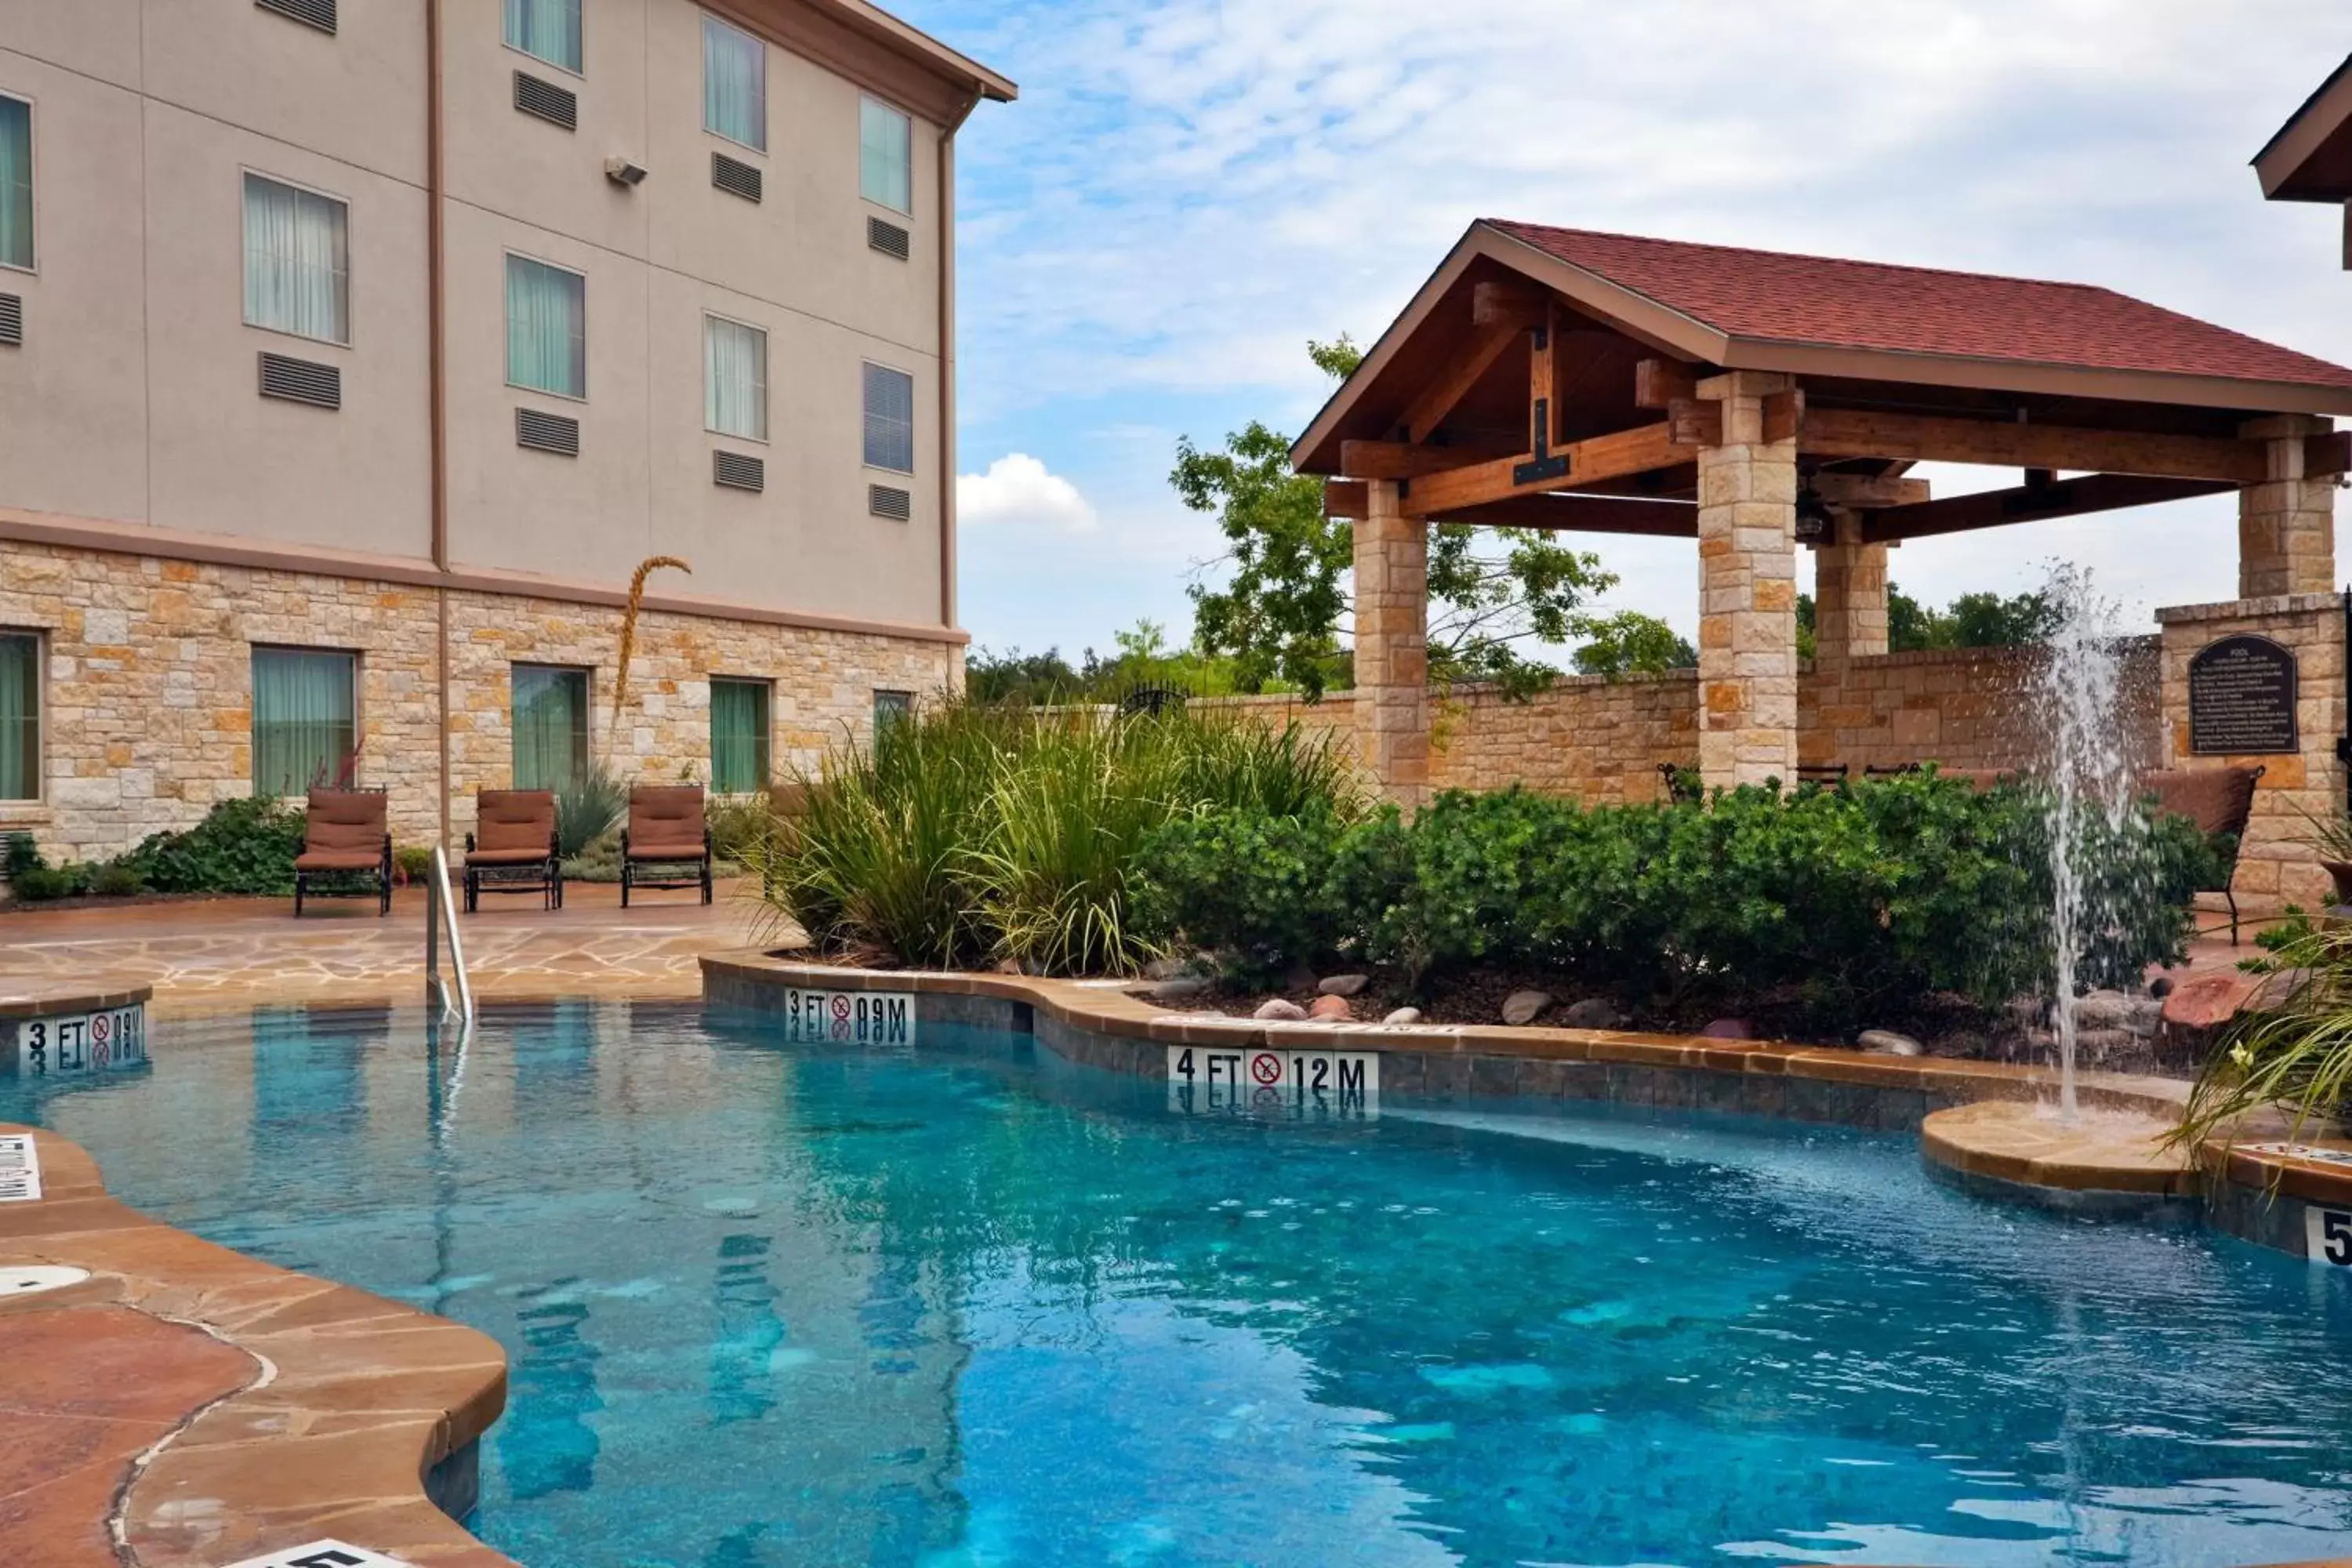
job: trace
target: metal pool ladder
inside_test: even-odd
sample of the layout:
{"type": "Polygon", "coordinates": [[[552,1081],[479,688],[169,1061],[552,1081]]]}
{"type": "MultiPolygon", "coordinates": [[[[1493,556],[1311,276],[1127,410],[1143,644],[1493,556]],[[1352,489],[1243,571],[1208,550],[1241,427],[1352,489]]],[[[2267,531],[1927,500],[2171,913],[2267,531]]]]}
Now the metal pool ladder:
{"type": "Polygon", "coordinates": [[[456,914],[445,849],[436,844],[432,851],[425,943],[428,996],[443,1017],[456,1012],[468,1034],[476,1021],[476,1010],[456,914]],[[440,973],[438,945],[445,925],[455,983],[454,994],[440,973]]]}

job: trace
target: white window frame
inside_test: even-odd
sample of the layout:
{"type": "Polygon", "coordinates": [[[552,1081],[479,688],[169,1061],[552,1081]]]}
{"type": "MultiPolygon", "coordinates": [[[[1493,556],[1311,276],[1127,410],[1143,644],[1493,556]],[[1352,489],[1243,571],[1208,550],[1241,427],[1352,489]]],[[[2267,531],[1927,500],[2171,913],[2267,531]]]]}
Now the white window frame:
{"type": "Polygon", "coordinates": [[[27,93],[15,90],[0,90],[0,97],[23,105],[26,109],[30,154],[29,174],[32,188],[33,223],[33,261],[26,267],[0,261],[0,271],[38,276],[42,247],[41,239],[44,225],[41,210],[40,150],[40,112],[37,100],[27,93]]]}
{"type": "Polygon", "coordinates": [[[586,41],[585,16],[587,8],[586,0],[575,0],[580,11],[582,68],[576,70],[563,64],[535,54],[506,40],[504,22],[504,8],[501,4],[499,16],[501,46],[506,50],[582,81],[585,80],[586,41]]]}
{"type": "MultiPolygon", "coordinates": [[[[505,386],[515,391],[584,405],[590,401],[584,389],[588,383],[588,357],[589,333],[585,288],[588,275],[581,269],[524,250],[502,247],[499,285],[501,311],[500,353],[505,386]],[[583,393],[577,395],[551,390],[511,380],[511,362],[507,340],[511,328],[506,318],[505,258],[517,258],[576,277],[581,283],[583,340],[582,344],[583,393]]],[[[568,665],[551,668],[575,668],[568,665]]]]}
{"type": "Polygon", "coordinates": [[[916,416],[919,412],[918,378],[911,370],[879,360],[861,359],[860,384],[860,439],[861,467],[867,471],[892,474],[911,478],[918,474],[919,455],[916,416]],[[909,399],[909,467],[903,469],[888,468],[866,461],[865,431],[866,419],[870,416],[866,405],[865,369],[869,366],[905,376],[908,381],[909,399]]]}
{"type": "Polygon", "coordinates": [[[35,795],[17,798],[0,797],[0,829],[23,826],[22,814],[43,812],[51,805],[47,790],[47,748],[50,738],[48,691],[50,674],[51,629],[37,626],[0,625],[0,636],[30,637],[34,645],[36,663],[34,745],[35,795]]]}
{"type": "Polygon", "coordinates": [[[766,89],[769,82],[767,41],[760,36],[709,11],[698,11],[704,24],[701,83],[704,103],[703,132],[732,145],[742,147],[763,157],[767,155],[770,126],[769,102],[766,89]],[[713,25],[749,41],[758,49],[760,62],[760,113],[761,140],[759,143],[743,142],[709,125],[708,31],[713,25]]]}
{"type": "Polygon", "coordinates": [[[860,197],[866,204],[912,220],[914,215],[914,159],[913,116],[911,112],[871,92],[860,92],[859,174],[860,197]],[[865,105],[869,102],[898,117],[906,126],[906,152],[904,168],[908,204],[902,208],[866,195],[864,189],[864,156],[863,117],[865,105]]]}
{"type": "Polygon", "coordinates": [[[771,331],[766,325],[711,310],[704,310],[700,314],[705,324],[701,341],[704,351],[705,432],[723,439],[771,445],[767,430],[772,425],[770,363],[771,331]],[[719,429],[709,423],[709,331],[708,323],[714,320],[757,332],[761,340],[761,404],[762,432],[755,437],[719,429]]]}
{"type": "Polygon", "coordinates": [[[239,164],[237,194],[240,312],[245,327],[311,343],[347,348],[353,346],[357,313],[355,304],[356,247],[352,243],[352,204],[348,198],[329,190],[288,178],[253,165],[239,164]],[[346,251],[343,287],[344,337],[339,339],[315,336],[258,322],[245,313],[246,269],[249,263],[245,248],[246,180],[249,177],[336,203],[343,211],[346,251]]]}

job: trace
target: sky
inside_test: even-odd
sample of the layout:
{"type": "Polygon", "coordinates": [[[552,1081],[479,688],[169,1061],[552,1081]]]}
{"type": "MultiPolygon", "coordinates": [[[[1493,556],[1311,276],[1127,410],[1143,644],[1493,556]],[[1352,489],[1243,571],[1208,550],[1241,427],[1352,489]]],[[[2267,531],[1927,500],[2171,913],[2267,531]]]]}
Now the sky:
{"type": "MultiPolygon", "coordinates": [[[[2264,204],[2248,160],[2352,47],[2352,10],[2338,0],[893,0],[899,15],[1019,81],[1019,102],[982,105],[959,138],[961,618],[983,648],[1110,648],[1112,634],[1147,617],[1189,637],[1188,584],[1217,572],[1214,522],[1184,509],[1167,482],[1180,436],[1211,447],[1254,417],[1295,436],[1331,390],[1305,355],[1308,339],[1374,340],[1477,216],[2103,284],[2335,362],[2352,363],[2352,277],[2340,269],[2341,216],[2326,206],[2264,204]]],[[[2227,497],[1906,543],[1891,562],[1895,583],[1922,601],[2035,587],[2056,558],[2081,563],[2127,614],[2235,596],[2234,503],[2227,497]]],[[[1688,542],[1580,536],[1622,579],[1602,607],[1640,609],[1694,630],[1696,563],[1688,542]]],[[[1926,467],[1938,494],[2013,483],[1999,470],[1926,467]]]]}

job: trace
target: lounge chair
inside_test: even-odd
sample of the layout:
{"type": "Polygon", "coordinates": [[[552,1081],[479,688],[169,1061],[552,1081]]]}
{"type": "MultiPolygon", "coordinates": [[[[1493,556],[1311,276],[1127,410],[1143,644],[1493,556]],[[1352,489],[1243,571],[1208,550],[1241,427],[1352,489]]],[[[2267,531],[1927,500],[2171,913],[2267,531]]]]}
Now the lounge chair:
{"type": "Polygon", "coordinates": [[[306,802],[304,847],[295,863],[294,914],[299,919],[307,896],[359,897],[373,893],[379,899],[379,918],[389,913],[392,900],[393,847],[387,826],[387,798],[383,790],[316,788],[310,791],[306,802]]]}
{"type": "Polygon", "coordinates": [[[2221,892],[2229,909],[2232,946],[2240,942],[2240,916],[2231,888],[2239,850],[2249,822],[2257,784],[2266,771],[2263,766],[2240,766],[2153,770],[2139,776],[2140,790],[2154,796],[2160,808],[2189,817],[2213,844],[2222,865],[2220,888],[2200,890],[2221,892]]]}
{"type": "Polygon", "coordinates": [[[622,906],[628,908],[633,891],[639,888],[677,889],[699,888],[702,903],[709,905],[713,899],[712,841],[706,819],[704,789],[697,784],[633,787],[622,842],[622,906]]]}
{"type": "Polygon", "coordinates": [[[1851,772],[1850,765],[1843,763],[1801,763],[1796,768],[1797,781],[1800,785],[1811,784],[1831,788],[1841,786],[1848,781],[1851,772]]]}
{"type": "Polygon", "coordinates": [[[541,892],[548,910],[562,908],[563,884],[556,826],[556,797],[552,792],[541,790],[483,790],[478,796],[478,831],[467,835],[464,868],[464,898],[467,913],[477,912],[481,892],[541,892]]]}

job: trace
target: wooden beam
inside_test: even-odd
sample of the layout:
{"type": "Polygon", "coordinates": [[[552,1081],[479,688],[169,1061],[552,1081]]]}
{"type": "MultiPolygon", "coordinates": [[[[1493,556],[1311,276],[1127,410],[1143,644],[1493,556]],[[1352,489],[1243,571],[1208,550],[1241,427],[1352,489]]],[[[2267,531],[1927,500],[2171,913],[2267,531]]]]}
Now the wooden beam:
{"type": "Polygon", "coordinates": [[[1478,328],[1454,358],[1431,378],[1400,417],[1396,432],[1402,442],[1414,445],[1426,440],[1505,351],[1522,339],[1528,329],[1523,321],[1505,321],[1478,328]]]}
{"type": "Polygon", "coordinates": [[[1564,471],[1555,471],[1555,463],[1537,465],[1533,454],[1456,469],[1410,482],[1402,509],[1407,517],[1425,518],[1517,497],[1581,487],[1591,483],[1687,462],[1691,454],[1673,442],[1671,425],[1662,423],[1592,437],[1552,449],[1550,458],[1566,462],[1564,471]]]}
{"type": "Polygon", "coordinates": [[[1496,444],[1429,446],[1378,441],[1347,440],[1341,443],[1340,472],[1348,477],[1368,479],[1412,479],[1512,455],[1496,444]]]}
{"type": "Polygon", "coordinates": [[[1558,333],[1557,312],[1548,302],[1541,321],[1530,331],[1529,405],[1530,449],[1537,461],[1548,459],[1559,427],[1555,346],[1558,333]]]}
{"type": "Polygon", "coordinates": [[[1787,440],[1798,434],[1802,416],[1804,395],[1801,388],[1768,395],[1762,399],[1761,416],[1761,439],[1768,444],[1787,440]]]}
{"type": "Polygon", "coordinates": [[[1489,280],[1474,284],[1472,318],[1474,328],[1507,327],[1522,331],[1541,323],[1551,298],[1547,290],[1516,282],[1489,280]]]}
{"type": "Polygon", "coordinates": [[[1827,505],[1853,509],[1879,509],[1922,504],[1931,499],[1928,481],[1900,477],[1852,474],[1823,471],[1813,474],[1805,482],[1827,505]]]}
{"type": "Polygon", "coordinates": [[[2340,431],[2306,437],[2305,444],[2305,473],[2306,478],[2339,476],[2352,470],[2352,431],[2340,431]]]}
{"type": "Polygon", "coordinates": [[[2207,480],[2240,485],[2262,482],[2268,470],[2263,443],[2253,439],[2179,436],[1854,410],[1807,409],[1801,420],[1800,448],[1803,455],[1825,458],[1876,458],[1920,461],[1931,460],[2207,480]]]}
{"type": "Polygon", "coordinates": [[[1690,502],[1585,494],[1538,494],[1521,496],[1465,509],[1432,521],[1487,526],[1687,538],[1696,538],[1696,508],[1690,502]]]}
{"type": "Polygon", "coordinates": [[[2095,473],[2072,479],[2031,484],[2016,489],[1953,497],[1872,512],[1864,519],[1863,537],[1864,543],[1882,543],[2002,525],[2117,510],[2237,489],[2231,481],[2095,473]]]}
{"type": "Polygon", "coordinates": [[[1324,509],[1326,517],[1361,521],[1369,516],[1369,486],[1364,480],[1330,479],[1324,482],[1324,509]]]}
{"type": "Polygon", "coordinates": [[[1667,403],[1668,421],[1674,441],[1677,446],[1691,447],[1720,446],[1723,435],[1723,405],[1720,401],[1677,397],[1667,403]]]}
{"type": "Polygon", "coordinates": [[[1676,362],[1651,357],[1638,362],[1635,365],[1634,405],[1643,409],[1666,409],[1677,399],[1696,398],[1696,375],[1694,367],[1676,362]]]}

